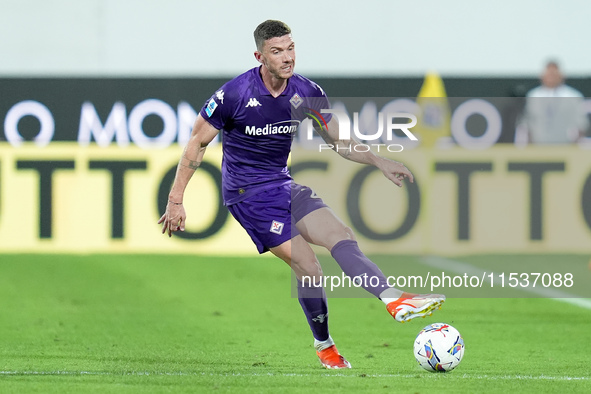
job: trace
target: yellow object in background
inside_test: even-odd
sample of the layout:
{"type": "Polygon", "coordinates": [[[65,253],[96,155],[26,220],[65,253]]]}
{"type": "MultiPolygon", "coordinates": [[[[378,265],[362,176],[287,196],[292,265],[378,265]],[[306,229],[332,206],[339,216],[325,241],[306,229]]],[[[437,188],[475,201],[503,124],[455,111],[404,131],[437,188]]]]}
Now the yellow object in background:
{"type": "Polygon", "coordinates": [[[443,81],[439,74],[433,71],[426,74],[424,81],[417,98],[417,103],[421,109],[417,117],[418,121],[416,126],[412,130],[419,140],[422,147],[432,147],[437,145],[440,139],[444,138],[444,141],[451,142],[450,118],[451,114],[450,108],[443,81]]]}

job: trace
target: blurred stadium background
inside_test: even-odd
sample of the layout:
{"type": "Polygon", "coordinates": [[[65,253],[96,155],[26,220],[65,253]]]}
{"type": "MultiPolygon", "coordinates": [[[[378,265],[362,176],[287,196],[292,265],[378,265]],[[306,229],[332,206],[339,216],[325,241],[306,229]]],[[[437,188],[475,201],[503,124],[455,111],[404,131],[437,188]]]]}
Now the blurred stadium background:
{"type": "MultiPolygon", "coordinates": [[[[350,97],[364,98],[357,109],[371,115],[399,97],[416,102],[419,117],[434,111],[444,123],[423,132],[454,138],[455,144],[426,144],[388,156],[405,162],[415,174],[418,187],[399,190],[384,189],[387,185],[336,157],[301,150],[291,158],[294,165],[320,164],[321,171],[300,170],[297,176],[312,185],[357,232],[365,252],[377,255],[436,255],[451,258],[479,257],[465,262],[489,268],[497,255],[509,254],[516,267],[524,254],[554,256],[544,261],[546,270],[567,261],[584,283],[588,283],[587,257],[591,252],[591,151],[585,144],[562,146],[515,146],[513,119],[504,110],[539,83],[539,76],[547,59],[558,59],[570,85],[582,92],[591,114],[591,51],[587,51],[589,2],[578,0],[541,3],[533,0],[501,1],[469,4],[462,0],[407,2],[356,1],[240,2],[105,0],[0,0],[0,257],[6,283],[26,273],[9,264],[17,254],[31,254],[29,261],[51,260],[51,267],[60,267],[50,256],[121,255],[187,255],[197,263],[210,256],[257,258],[251,242],[219,202],[219,145],[208,150],[207,164],[195,174],[185,199],[189,216],[186,233],[169,239],[161,235],[157,221],[163,210],[178,158],[196,115],[206,99],[228,79],[254,66],[252,30],[264,19],[280,19],[290,24],[297,47],[296,71],[316,81],[341,105],[350,97]],[[465,134],[448,124],[462,105],[477,98],[473,119],[464,118],[465,134]],[[379,210],[393,201],[403,209],[379,210]],[[502,121],[494,131],[487,127],[497,117],[502,121]]],[[[4,370],[41,368],[18,359],[12,350],[4,348],[4,370]]],[[[24,294],[43,280],[37,277],[29,283],[7,295],[24,294]]],[[[581,307],[588,319],[588,303],[581,307]]],[[[69,368],[58,363],[47,368],[69,368]]]]}
{"type": "MultiPolygon", "coordinates": [[[[584,31],[584,2],[571,1],[537,7],[535,1],[520,1],[507,8],[490,3],[468,11],[461,2],[407,4],[372,2],[354,12],[337,12],[356,6],[355,2],[313,4],[305,1],[291,6],[262,1],[256,8],[245,3],[235,4],[233,13],[224,13],[224,1],[214,4],[190,1],[153,2],[59,1],[50,3],[31,1],[3,1],[0,76],[0,112],[2,132],[0,247],[3,251],[168,251],[196,253],[252,253],[251,244],[219,205],[217,191],[219,151],[208,154],[209,167],[191,184],[202,200],[195,202],[187,234],[170,241],[160,237],[153,223],[158,219],[174,165],[202,103],[226,80],[255,65],[251,32],[260,19],[281,18],[291,25],[298,48],[297,71],[319,82],[331,97],[368,97],[359,107],[369,118],[389,102],[376,105],[372,97],[416,98],[428,131],[438,136],[453,134],[459,147],[445,151],[438,149],[424,153],[432,137],[418,149],[395,155],[420,174],[417,178],[423,199],[413,240],[413,230],[395,239],[405,252],[453,252],[534,250],[587,252],[591,244],[591,182],[587,151],[576,146],[518,149],[513,146],[515,128],[505,108],[512,103],[499,99],[522,95],[539,83],[538,77],[547,58],[557,59],[562,63],[570,85],[591,96],[590,54],[580,46],[584,31]],[[449,120],[471,98],[485,98],[462,123],[466,135],[450,129],[449,120]],[[435,228],[441,243],[431,246],[424,227],[435,228]],[[515,169],[510,162],[527,161],[536,168],[515,169]],[[470,182],[470,193],[460,192],[459,183],[470,182]],[[541,185],[529,191],[530,181],[540,178],[541,185]],[[426,103],[424,97],[450,97],[426,103]],[[487,127],[494,119],[501,118],[501,125],[487,127]],[[459,162],[448,168],[440,160],[459,162]],[[311,22],[316,15],[323,22],[316,26],[311,22]],[[497,211],[489,220],[478,216],[497,211]],[[428,194],[440,196],[435,202],[427,198],[428,194]],[[508,218],[515,218],[515,225],[507,226],[508,218]],[[451,215],[434,218],[441,211],[451,215]]],[[[340,159],[323,155],[331,163],[340,159]]]]}

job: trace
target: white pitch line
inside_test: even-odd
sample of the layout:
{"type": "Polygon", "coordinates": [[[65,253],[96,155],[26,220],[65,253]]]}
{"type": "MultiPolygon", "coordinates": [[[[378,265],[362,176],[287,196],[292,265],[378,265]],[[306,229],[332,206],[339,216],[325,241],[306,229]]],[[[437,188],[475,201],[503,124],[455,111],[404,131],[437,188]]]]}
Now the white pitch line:
{"type": "MultiPolygon", "coordinates": [[[[472,265],[443,257],[435,256],[426,256],[421,258],[422,263],[429,266],[454,272],[460,274],[466,274],[470,276],[481,276],[486,273],[488,278],[491,273],[493,276],[493,283],[498,286],[502,283],[497,273],[492,271],[486,271],[472,265]]],[[[591,309],[591,300],[583,298],[576,298],[573,294],[551,288],[537,287],[516,287],[512,289],[533,293],[539,296],[574,305],[587,309],[591,309]]]]}
{"type": "MultiPolygon", "coordinates": [[[[0,375],[17,376],[58,376],[56,375],[77,376],[87,375],[96,376],[204,376],[227,377],[316,377],[320,376],[325,377],[336,377],[357,378],[361,377],[378,378],[416,378],[418,373],[425,378],[440,378],[442,374],[419,371],[415,374],[361,374],[363,375],[353,373],[349,374],[337,373],[310,374],[298,373],[215,373],[183,372],[163,372],[157,371],[153,372],[143,371],[122,372],[86,371],[0,371],[0,375]]],[[[490,380],[545,380],[568,381],[587,381],[591,377],[561,376],[553,376],[541,375],[537,376],[527,375],[502,375],[498,376],[482,375],[459,374],[451,372],[444,375],[451,376],[467,379],[490,380]]]]}

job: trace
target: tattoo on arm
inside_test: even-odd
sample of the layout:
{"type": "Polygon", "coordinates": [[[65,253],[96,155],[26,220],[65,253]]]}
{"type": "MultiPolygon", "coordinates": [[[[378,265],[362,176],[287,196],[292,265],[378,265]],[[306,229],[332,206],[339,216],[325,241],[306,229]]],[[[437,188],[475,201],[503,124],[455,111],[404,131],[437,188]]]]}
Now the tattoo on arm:
{"type": "Polygon", "coordinates": [[[340,155],[345,158],[349,158],[351,154],[353,147],[353,141],[351,140],[338,140],[336,141],[335,142],[335,146],[334,150],[340,155]]]}
{"type": "Polygon", "coordinates": [[[195,170],[199,167],[201,163],[200,161],[190,160],[183,156],[180,161],[178,165],[182,166],[195,170]]]}

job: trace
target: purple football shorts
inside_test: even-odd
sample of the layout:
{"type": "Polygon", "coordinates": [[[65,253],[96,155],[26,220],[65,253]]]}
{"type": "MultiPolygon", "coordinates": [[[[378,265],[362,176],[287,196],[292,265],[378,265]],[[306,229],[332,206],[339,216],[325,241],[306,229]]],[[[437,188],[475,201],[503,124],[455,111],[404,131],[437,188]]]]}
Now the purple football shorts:
{"type": "Polygon", "coordinates": [[[273,247],[278,246],[299,234],[295,224],[305,216],[311,212],[327,206],[310,188],[294,183],[273,187],[251,196],[242,201],[228,206],[229,211],[248,233],[255,244],[259,253],[264,253],[273,247]]]}

